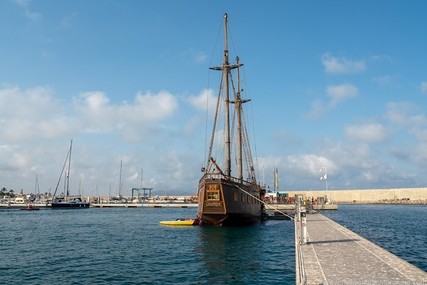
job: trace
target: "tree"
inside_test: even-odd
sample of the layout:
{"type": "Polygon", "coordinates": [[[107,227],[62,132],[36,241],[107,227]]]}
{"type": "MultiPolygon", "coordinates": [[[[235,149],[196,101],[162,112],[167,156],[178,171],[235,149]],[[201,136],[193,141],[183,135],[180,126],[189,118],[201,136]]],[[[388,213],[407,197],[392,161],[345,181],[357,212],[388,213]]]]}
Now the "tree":
{"type": "Polygon", "coordinates": [[[5,197],[7,193],[7,189],[4,187],[0,189],[0,196],[2,196],[4,198],[5,197]]]}

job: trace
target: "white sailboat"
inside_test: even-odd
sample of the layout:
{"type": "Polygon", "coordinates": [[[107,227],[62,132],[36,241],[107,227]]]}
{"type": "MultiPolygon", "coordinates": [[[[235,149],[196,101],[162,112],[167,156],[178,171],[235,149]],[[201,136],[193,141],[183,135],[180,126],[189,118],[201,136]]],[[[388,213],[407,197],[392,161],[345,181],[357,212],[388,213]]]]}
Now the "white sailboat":
{"type": "Polygon", "coordinates": [[[71,166],[71,157],[73,141],[71,139],[70,147],[68,152],[61,172],[60,177],[56,186],[51,205],[53,209],[61,208],[70,209],[80,209],[89,208],[90,203],[83,200],[81,196],[71,196],[69,189],[69,182],[71,166]],[[64,193],[57,197],[56,195],[62,177],[64,173],[65,168],[68,164],[68,170],[65,174],[64,189],[64,193]]]}

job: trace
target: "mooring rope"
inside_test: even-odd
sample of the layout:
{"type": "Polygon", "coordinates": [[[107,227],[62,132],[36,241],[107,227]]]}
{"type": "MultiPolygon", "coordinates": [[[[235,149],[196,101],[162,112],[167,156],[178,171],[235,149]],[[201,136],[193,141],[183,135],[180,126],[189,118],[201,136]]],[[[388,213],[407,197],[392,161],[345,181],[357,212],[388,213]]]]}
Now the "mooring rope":
{"type": "Polygon", "coordinates": [[[274,210],[291,219],[292,220],[294,220],[294,217],[291,216],[284,212],[277,209],[272,208],[271,206],[257,197],[251,194],[245,190],[240,187],[236,185],[238,189],[245,193],[253,198],[266,206],[271,210],[274,210]]]}

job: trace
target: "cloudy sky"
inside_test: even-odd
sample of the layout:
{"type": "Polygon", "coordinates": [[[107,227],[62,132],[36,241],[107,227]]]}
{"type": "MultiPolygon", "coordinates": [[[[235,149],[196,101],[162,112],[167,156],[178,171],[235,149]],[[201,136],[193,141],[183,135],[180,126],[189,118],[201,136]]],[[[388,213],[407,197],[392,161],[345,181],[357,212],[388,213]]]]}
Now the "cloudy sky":
{"type": "Polygon", "coordinates": [[[250,109],[259,181],[272,187],[274,167],[279,169],[280,190],[326,189],[319,170],[326,166],[329,189],[425,187],[427,183],[425,172],[427,165],[427,42],[425,34],[427,1],[367,1],[273,1],[263,4],[259,1],[114,1],[57,1],[3,0],[0,6],[0,187],[34,193],[36,174],[41,192],[54,191],[72,138],[73,144],[71,192],[94,195],[117,194],[121,160],[124,194],[130,194],[129,188],[141,186],[141,172],[144,187],[154,187],[156,194],[195,194],[206,154],[206,135],[211,133],[206,122],[207,97],[211,103],[218,92],[217,75],[210,72],[207,67],[221,63],[222,23],[224,11],[229,14],[232,56],[239,55],[244,65],[244,97],[252,99],[250,109]]]}

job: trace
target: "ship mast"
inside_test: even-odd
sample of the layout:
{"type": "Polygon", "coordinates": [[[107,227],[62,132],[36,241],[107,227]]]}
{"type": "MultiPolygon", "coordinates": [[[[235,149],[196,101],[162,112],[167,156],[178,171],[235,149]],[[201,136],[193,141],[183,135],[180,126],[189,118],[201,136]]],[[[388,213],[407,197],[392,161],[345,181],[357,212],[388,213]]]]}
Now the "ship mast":
{"type": "Polygon", "coordinates": [[[224,27],[225,31],[224,32],[225,39],[223,70],[223,77],[225,81],[225,117],[226,131],[225,135],[226,157],[226,168],[225,173],[227,176],[231,176],[231,153],[230,130],[230,121],[229,98],[229,74],[230,70],[228,46],[228,16],[226,13],[224,16],[224,27]]]}
{"type": "Polygon", "coordinates": [[[236,58],[237,64],[229,64],[228,37],[228,16],[226,12],[224,15],[224,53],[223,62],[222,66],[211,67],[210,69],[215,70],[222,70],[222,83],[224,87],[225,93],[225,155],[225,170],[224,175],[231,177],[231,138],[230,115],[230,103],[236,104],[236,107],[238,119],[237,127],[238,127],[238,164],[238,178],[243,182],[242,147],[242,135],[241,104],[247,102],[247,100],[242,101],[240,98],[240,76],[238,72],[239,82],[239,86],[235,101],[230,101],[230,84],[231,70],[242,66],[244,65],[239,63],[239,57],[236,58]]]}
{"type": "Polygon", "coordinates": [[[69,181],[70,173],[71,167],[70,169],[71,164],[71,160],[72,146],[73,140],[71,140],[69,152],[68,168],[68,172],[66,174],[66,196],[69,196],[69,181]]]}

